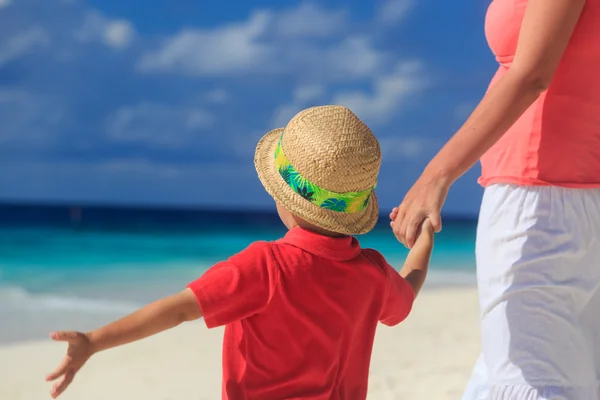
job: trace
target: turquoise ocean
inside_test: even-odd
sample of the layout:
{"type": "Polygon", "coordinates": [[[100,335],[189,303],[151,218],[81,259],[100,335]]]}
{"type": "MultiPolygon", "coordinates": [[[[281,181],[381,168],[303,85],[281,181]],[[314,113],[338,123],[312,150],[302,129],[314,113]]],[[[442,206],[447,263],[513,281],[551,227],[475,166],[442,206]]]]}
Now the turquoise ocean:
{"type": "MultiPolygon", "coordinates": [[[[243,212],[184,209],[5,204],[0,206],[0,342],[19,341],[41,338],[54,329],[89,329],[123,315],[148,302],[180,290],[190,281],[202,275],[211,265],[243,249],[255,240],[275,240],[285,234],[285,229],[274,212],[243,212]]],[[[476,220],[445,217],[443,230],[436,238],[430,274],[426,286],[431,289],[456,285],[473,285],[475,281],[474,251],[476,220]]],[[[387,219],[383,218],[370,234],[358,236],[362,246],[379,250],[399,270],[408,251],[394,238],[387,219]]]]}

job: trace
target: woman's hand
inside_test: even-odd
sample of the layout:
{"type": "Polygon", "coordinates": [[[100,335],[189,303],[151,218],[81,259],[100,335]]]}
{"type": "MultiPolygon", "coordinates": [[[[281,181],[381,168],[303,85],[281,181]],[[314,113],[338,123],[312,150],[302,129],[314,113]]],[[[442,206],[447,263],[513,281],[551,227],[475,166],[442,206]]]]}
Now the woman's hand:
{"type": "Polygon", "coordinates": [[[449,185],[439,180],[432,180],[424,181],[421,177],[407,193],[403,201],[400,206],[393,209],[390,215],[391,220],[390,224],[397,239],[407,247],[412,249],[419,227],[427,217],[430,221],[433,229],[436,233],[440,231],[442,226],[440,213],[449,189],[449,185]]]}
{"type": "Polygon", "coordinates": [[[63,358],[59,365],[54,372],[50,373],[46,378],[48,382],[57,380],[52,387],[50,394],[52,398],[58,397],[71,383],[75,375],[93,354],[92,346],[88,336],[82,332],[65,331],[60,332],[55,332],[51,334],[51,338],[56,341],[64,341],[68,343],[67,353],[63,358]]]}

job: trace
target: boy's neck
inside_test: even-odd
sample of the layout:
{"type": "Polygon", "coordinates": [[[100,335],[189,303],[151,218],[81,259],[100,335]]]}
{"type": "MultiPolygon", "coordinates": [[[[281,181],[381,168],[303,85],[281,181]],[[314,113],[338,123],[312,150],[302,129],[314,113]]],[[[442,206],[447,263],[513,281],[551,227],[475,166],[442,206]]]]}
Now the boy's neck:
{"type": "Polygon", "coordinates": [[[326,230],[311,224],[305,221],[297,221],[297,224],[291,228],[299,227],[305,230],[324,236],[335,238],[340,238],[348,236],[348,235],[343,234],[326,230]]]}

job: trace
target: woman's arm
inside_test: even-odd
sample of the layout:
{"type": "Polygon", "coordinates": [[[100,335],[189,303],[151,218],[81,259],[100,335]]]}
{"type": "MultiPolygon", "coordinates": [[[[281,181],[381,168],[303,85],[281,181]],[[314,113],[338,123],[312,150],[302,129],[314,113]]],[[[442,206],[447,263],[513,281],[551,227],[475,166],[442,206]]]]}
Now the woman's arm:
{"type": "Polygon", "coordinates": [[[511,66],[507,73],[489,90],[465,123],[430,162],[399,208],[397,216],[393,222],[394,232],[399,240],[409,247],[413,245],[417,228],[424,218],[429,217],[437,233],[441,228],[440,210],[450,185],[474,165],[477,161],[508,129],[525,111],[549,85],[561,59],[584,6],[586,0],[529,0],[520,32],[516,53],[511,66]]]}
{"type": "Polygon", "coordinates": [[[489,91],[465,123],[430,163],[425,171],[425,176],[436,176],[452,183],[474,165],[477,161],[512,125],[549,85],[560,61],[583,8],[585,0],[529,0],[519,37],[516,53],[511,66],[508,71],[489,91]]]}

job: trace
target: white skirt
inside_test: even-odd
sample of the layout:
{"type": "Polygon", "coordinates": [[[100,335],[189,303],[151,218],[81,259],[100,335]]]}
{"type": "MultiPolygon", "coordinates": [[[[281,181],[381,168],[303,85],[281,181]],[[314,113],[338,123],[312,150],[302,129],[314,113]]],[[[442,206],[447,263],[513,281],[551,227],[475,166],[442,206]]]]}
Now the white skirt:
{"type": "Polygon", "coordinates": [[[482,351],[462,400],[600,400],[600,189],[570,189],[554,187],[523,187],[511,185],[492,185],[485,190],[480,212],[476,245],[477,275],[481,313],[482,351]]]}

